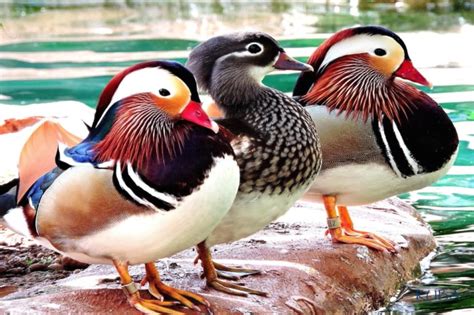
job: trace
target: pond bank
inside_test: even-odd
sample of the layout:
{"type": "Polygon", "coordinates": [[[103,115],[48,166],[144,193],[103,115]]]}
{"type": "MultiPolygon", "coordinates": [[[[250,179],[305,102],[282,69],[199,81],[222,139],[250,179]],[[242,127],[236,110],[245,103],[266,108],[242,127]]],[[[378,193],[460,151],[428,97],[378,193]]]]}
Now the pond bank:
{"type": "MultiPolygon", "coordinates": [[[[261,275],[245,278],[241,281],[250,287],[269,292],[271,297],[265,298],[253,296],[246,298],[229,296],[206,288],[199,276],[200,268],[192,264],[196,252],[189,250],[157,263],[163,279],[168,284],[202,294],[211,302],[213,313],[266,313],[270,312],[283,313],[296,312],[313,313],[364,313],[378,308],[389,302],[402,284],[420,274],[419,262],[435,248],[435,242],[429,228],[419,217],[413,208],[396,197],[367,207],[358,207],[351,210],[358,227],[382,234],[398,242],[406,240],[408,246],[400,248],[398,254],[380,253],[358,245],[333,244],[324,236],[325,226],[325,212],[320,206],[305,204],[293,208],[282,218],[254,236],[229,245],[217,246],[213,257],[223,263],[261,269],[265,272],[261,275]]],[[[0,300],[0,312],[23,313],[32,311],[52,314],[67,313],[103,312],[124,313],[131,311],[119,286],[117,274],[111,266],[91,266],[85,270],[51,284],[39,283],[30,289],[10,294],[0,300]]],[[[137,283],[144,274],[144,266],[136,266],[131,270],[137,283]]],[[[42,274],[48,271],[37,271],[42,274]]]]}

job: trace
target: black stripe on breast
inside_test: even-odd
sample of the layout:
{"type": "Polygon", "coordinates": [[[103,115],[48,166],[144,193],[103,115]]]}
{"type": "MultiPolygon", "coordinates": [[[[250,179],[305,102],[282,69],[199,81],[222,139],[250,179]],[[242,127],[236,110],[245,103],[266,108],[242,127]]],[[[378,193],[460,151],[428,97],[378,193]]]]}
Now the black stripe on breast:
{"type": "MultiPolygon", "coordinates": [[[[124,182],[128,189],[129,189],[139,198],[143,200],[152,203],[156,207],[161,210],[169,211],[175,209],[175,207],[169,203],[151,195],[135,184],[128,173],[127,169],[125,167],[125,171],[121,171],[121,175],[124,182]]],[[[133,197],[127,192],[125,188],[121,186],[117,178],[116,169],[113,176],[113,181],[114,185],[119,192],[128,200],[139,206],[145,206],[140,203],[133,197]]]]}
{"type": "MultiPolygon", "coordinates": [[[[382,150],[382,152],[387,163],[393,169],[391,162],[391,157],[402,177],[407,177],[415,175],[414,171],[409,164],[402,149],[399,144],[394,132],[393,128],[392,121],[385,117],[384,117],[382,121],[382,125],[383,131],[385,135],[386,143],[383,140],[381,131],[379,128],[379,123],[376,119],[372,121],[372,127],[376,136],[377,143],[382,150]]],[[[395,173],[397,173],[395,169],[395,173]]]]}

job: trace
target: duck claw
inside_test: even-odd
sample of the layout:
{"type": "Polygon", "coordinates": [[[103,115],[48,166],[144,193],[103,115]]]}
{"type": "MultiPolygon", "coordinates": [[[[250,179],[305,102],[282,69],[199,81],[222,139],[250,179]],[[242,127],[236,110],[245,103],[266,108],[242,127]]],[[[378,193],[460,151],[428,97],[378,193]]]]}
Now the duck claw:
{"type": "MultiPolygon", "coordinates": [[[[249,274],[247,275],[260,273],[260,271],[251,269],[245,269],[228,267],[220,264],[213,261],[208,247],[202,241],[197,247],[199,258],[201,261],[207,285],[217,290],[228,294],[247,297],[250,294],[262,296],[269,296],[266,292],[256,290],[244,287],[243,285],[229,282],[219,279],[219,272],[215,269],[219,268],[221,272],[246,272],[249,274]]],[[[233,275],[231,280],[240,279],[233,275]]]]}
{"type": "MultiPolygon", "coordinates": [[[[201,312],[202,310],[190,300],[193,300],[209,308],[210,304],[205,298],[195,293],[171,287],[163,283],[160,279],[155,266],[152,262],[145,264],[146,270],[146,275],[145,279],[141,282],[142,284],[148,282],[149,286],[149,293],[158,299],[162,301],[163,296],[167,296],[177,301],[187,307],[194,310],[201,312]]],[[[175,303],[176,306],[176,302],[172,302],[175,303]]]]}
{"type": "Polygon", "coordinates": [[[235,284],[218,279],[215,279],[207,282],[208,285],[213,288],[219,291],[230,294],[240,296],[247,297],[249,293],[250,294],[268,297],[268,293],[244,287],[245,286],[235,284]]]}
{"type": "Polygon", "coordinates": [[[241,279],[241,278],[253,275],[258,275],[262,273],[262,271],[257,269],[251,269],[236,267],[229,267],[219,263],[213,261],[213,264],[216,270],[218,276],[225,279],[232,280],[236,281],[241,279]]]}
{"type": "Polygon", "coordinates": [[[331,229],[329,232],[331,235],[333,242],[339,242],[353,244],[358,244],[366,246],[370,248],[375,249],[381,251],[386,251],[394,253],[397,252],[396,248],[392,244],[392,242],[387,240],[382,237],[370,232],[356,233],[352,230],[348,230],[344,228],[337,228],[335,229],[331,229]]]}
{"type": "Polygon", "coordinates": [[[163,301],[153,300],[141,298],[138,292],[133,295],[129,297],[129,303],[135,308],[141,312],[148,314],[160,314],[183,315],[185,314],[167,307],[169,306],[173,306],[177,304],[175,302],[163,301]]]}

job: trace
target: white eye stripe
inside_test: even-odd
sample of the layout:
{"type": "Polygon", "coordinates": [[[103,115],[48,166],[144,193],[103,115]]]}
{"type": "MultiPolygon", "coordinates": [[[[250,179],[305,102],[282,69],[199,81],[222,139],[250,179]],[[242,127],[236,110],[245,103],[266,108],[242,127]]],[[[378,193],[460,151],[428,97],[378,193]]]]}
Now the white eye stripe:
{"type": "Polygon", "coordinates": [[[148,67],[146,68],[136,70],[126,75],[122,80],[114,93],[110,103],[107,106],[97,123],[98,126],[105,116],[107,112],[114,103],[129,96],[140,93],[152,93],[160,97],[164,97],[159,94],[159,89],[164,88],[171,92],[169,97],[173,95],[173,88],[171,85],[167,86],[166,82],[170,82],[170,78],[176,77],[173,74],[166,70],[158,67],[148,67]],[[157,82],[161,82],[161,86],[157,86],[157,82]]]}
{"type": "Polygon", "coordinates": [[[388,56],[395,47],[400,45],[392,38],[387,36],[377,35],[371,35],[361,34],[359,35],[353,36],[343,40],[333,45],[326,54],[326,55],[318,70],[320,71],[331,62],[341,57],[354,54],[367,53],[376,56],[375,51],[377,49],[383,49],[388,56]]]}
{"type": "Polygon", "coordinates": [[[254,57],[259,55],[263,53],[264,50],[263,45],[257,42],[254,42],[247,44],[244,51],[237,51],[224,55],[217,59],[216,63],[226,59],[231,56],[240,57],[254,57]],[[256,53],[252,53],[248,50],[251,45],[255,45],[254,44],[259,46],[260,50],[261,48],[260,52],[256,53]]]}

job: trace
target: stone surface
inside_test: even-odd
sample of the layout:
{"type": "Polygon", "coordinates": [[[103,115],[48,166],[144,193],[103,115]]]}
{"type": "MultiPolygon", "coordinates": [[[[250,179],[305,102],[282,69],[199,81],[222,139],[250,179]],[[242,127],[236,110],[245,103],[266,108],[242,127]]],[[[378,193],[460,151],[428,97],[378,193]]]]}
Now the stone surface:
{"type": "MultiPolygon", "coordinates": [[[[413,208],[396,198],[365,207],[355,207],[350,210],[357,228],[379,233],[401,244],[398,254],[377,252],[358,245],[334,244],[324,236],[325,226],[325,213],[321,206],[313,204],[301,204],[293,208],[284,216],[264,230],[248,238],[232,244],[214,247],[214,256],[218,261],[230,265],[238,265],[264,270],[262,275],[247,277],[242,280],[247,286],[269,292],[269,298],[251,296],[246,298],[229,296],[206,288],[199,276],[200,268],[193,265],[194,251],[190,249],[171,258],[160,261],[157,265],[165,282],[173,286],[202,294],[212,303],[212,313],[266,313],[270,312],[283,313],[301,312],[306,313],[364,313],[382,306],[392,297],[403,282],[414,277],[419,270],[419,261],[435,248],[435,243],[428,226],[422,221],[413,208]]],[[[0,300],[0,311],[13,313],[36,312],[53,314],[70,313],[133,313],[120,289],[117,274],[111,266],[95,265],[52,284],[44,285],[40,283],[29,289],[9,294],[0,300]]],[[[135,281],[139,281],[144,274],[144,266],[135,266],[130,269],[135,281]]]]}

